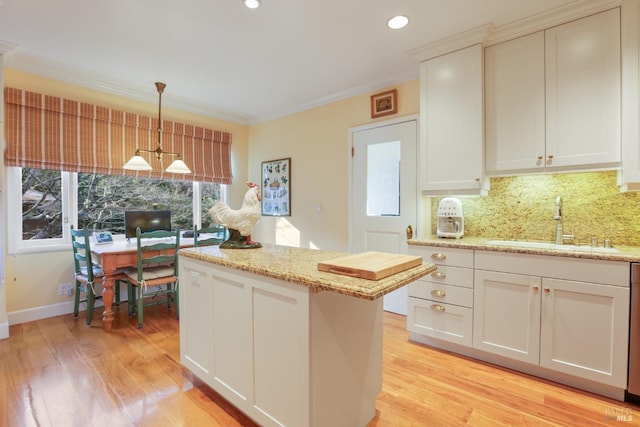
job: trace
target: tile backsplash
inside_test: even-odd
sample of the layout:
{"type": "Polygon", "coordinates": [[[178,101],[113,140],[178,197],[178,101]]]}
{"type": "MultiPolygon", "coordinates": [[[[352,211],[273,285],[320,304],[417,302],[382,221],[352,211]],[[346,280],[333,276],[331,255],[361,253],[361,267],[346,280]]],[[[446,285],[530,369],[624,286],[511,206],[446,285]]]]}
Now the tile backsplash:
{"type": "MultiPolygon", "coordinates": [[[[563,204],[563,221],[566,234],[573,231],[576,244],[591,244],[591,237],[597,237],[600,246],[605,239],[611,239],[613,245],[640,246],[640,194],[633,192],[621,193],[616,183],[617,173],[613,171],[601,172],[554,174],[491,178],[490,193],[485,197],[459,197],[464,207],[465,236],[520,240],[553,241],[557,222],[553,219],[556,197],[561,195],[563,204]]],[[[437,209],[440,198],[433,198],[431,206],[432,234],[436,232],[437,209]]]]}

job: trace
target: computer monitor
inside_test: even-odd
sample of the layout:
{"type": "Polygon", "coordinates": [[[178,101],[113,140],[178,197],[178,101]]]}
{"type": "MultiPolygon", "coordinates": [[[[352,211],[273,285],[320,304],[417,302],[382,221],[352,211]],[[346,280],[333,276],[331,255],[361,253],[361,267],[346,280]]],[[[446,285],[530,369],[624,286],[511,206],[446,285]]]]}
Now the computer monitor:
{"type": "Polygon", "coordinates": [[[160,230],[164,230],[171,231],[171,211],[163,210],[154,210],[150,211],[125,211],[125,234],[126,238],[136,238],[136,230],[139,226],[142,232],[146,232],[160,230]]]}

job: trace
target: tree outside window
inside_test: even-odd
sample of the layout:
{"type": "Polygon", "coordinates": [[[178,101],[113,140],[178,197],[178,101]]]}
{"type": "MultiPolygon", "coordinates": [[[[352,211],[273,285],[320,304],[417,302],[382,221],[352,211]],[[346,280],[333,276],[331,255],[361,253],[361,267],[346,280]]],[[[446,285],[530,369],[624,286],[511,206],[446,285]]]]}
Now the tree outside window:
{"type": "MultiPolygon", "coordinates": [[[[77,189],[70,189],[77,192],[77,220],[78,228],[110,231],[116,234],[124,234],[124,211],[129,210],[171,210],[173,227],[179,227],[183,230],[193,229],[194,219],[193,205],[194,185],[189,181],[175,181],[80,173],[77,180],[77,189]]],[[[62,237],[64,220],[62,210],[61,172],[37,169],[23,168],[22,173],[22,240],[30,240],[62,237]]],[[[201,183],[199,188],[201,200],[201,215],[203,226],[209,222],[207,211],[216,201],[220,200],[221,188],[220,184],[210,183],[201,183]]]]}

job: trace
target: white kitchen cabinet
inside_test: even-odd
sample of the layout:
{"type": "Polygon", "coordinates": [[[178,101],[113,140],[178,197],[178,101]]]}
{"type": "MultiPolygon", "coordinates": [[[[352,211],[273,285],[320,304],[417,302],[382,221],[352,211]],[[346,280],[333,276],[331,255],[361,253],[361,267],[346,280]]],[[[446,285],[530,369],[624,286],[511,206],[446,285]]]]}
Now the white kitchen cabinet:
{"type": "Polygon", "coordinates": [[[227,400],[262,426],[307,426],[366,425],[375,415],[375,402],[382,386],[382,298],[367,300],[329,291],[317,292],[309,287],[188,257],[180,256],[180,347],[181,363],[227,400]]]}
{"type": "Polygon", "coordinates": [[[540,171],[566,171],[599,168],[603,169],[620,167],[621,158],[621,66],[620,8],[616,8],[523,37],[485,48],[486,74],[486,114],[487,174],[495,174],[540,171]]]}
{"type": "Polygon", "coordinates": [[[544,167],[545,139],[545,115],[544,32],[540,32],[485,48],[486,146],[486,168],[488,173],[523,170],[544,167]]]}
{"type": "Polygon", "coordinates": [[[486,194],[487,188],[484,171],[483,92],[483,50],[479,43],[478,44],[420,62],[420,99],[421,133],[420,175],[421,189],[425,195],[461,194],[486,194]]]}
{"type": "Polygon", "coordinates": [[[474,320],[474,333],[473,346],[478,349],[514,359],[535,364],[539,364],[540,328],[540,293],[541,277],[512,274],[500,272],[476,270],[474,285],[474,301],[475,305],[474,320]]]}
{"type": "Polygon", "coordinates": [[[409,331],[423,335],[467,346],[472,346],[473,316],[473,251],[451,248],[439,248],[415,246],[410,246],[409,252],[413,255],[417,255],[436,264],[437,268],[434,272],[410,284],[408,290],[409,298],[409,306],[407,320],[407,327],[409,331]]]}
{"type": "Polygon", "coordinates": [[[513,359],[537,365],[566,374],[622,389],[626,388],[629,308],[629,263],[542,256],[476,251],[474,294],[474,348],[513,359]],[[590,277],[603,283],[587,281],[590,277]]]}

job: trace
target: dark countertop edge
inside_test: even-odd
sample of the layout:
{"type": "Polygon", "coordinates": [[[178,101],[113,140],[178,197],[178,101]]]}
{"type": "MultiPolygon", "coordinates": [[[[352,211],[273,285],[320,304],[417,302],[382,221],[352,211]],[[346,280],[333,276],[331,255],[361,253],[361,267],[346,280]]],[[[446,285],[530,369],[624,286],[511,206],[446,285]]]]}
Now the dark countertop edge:
{"type": "MultiPolygon", "coordinates": [[[[232,260],[228,257],[204,254],[199,252],[195,252],[191,249],[180,249],[179,254],[189,258],[255,274],[289,282],[312,288],[314,292],[327,291],[335,292],[349,296],[370,300],[374,300],[384,295],[400,288],[434,271],[437,267],[431,263],[424,263],[420,266],[414,267],[376,281],[365,279],[359,279],[316,270],[311,275],[292,272],[286,272],[257,266],[232,260]],[[355,281],[361,281],[365,286],[355,286],[355,281]],[[376,286],[366,286],[366,285],[376,284],[376,286]]],[[[328,259],[346,255],[332,252],[318,251],[318,253],[326,254],[328,259]]],[[[294,250],[308,251],[308,249],[296,248],[288,248],[294,250]]],[[[265,245],[267,250],[274,245],[265,245]]],[[[314,268],[317,268],[317,263],[314,259],[314,268]]],[[[245,249],[249,251],[254,249],[245,249]]]]}
{"type": "Polygon", "coordinates": [[[473,238],[448,239],[434,236],[424,239],[413,239],[408,241],[408,245],[420,246],[443,247],[467,249],[484,250],[499,252],[554,256],[611,261],[634,262],[640,262],[640,248],[634,247],[614,246],[620,252],[614,253],[603,253],[583,251],[577,251],[546,249],[525,247],[494,245],[487,244],[488,241],[495,240],[509,240],[507,239],[471,237],[473,238]]]}

